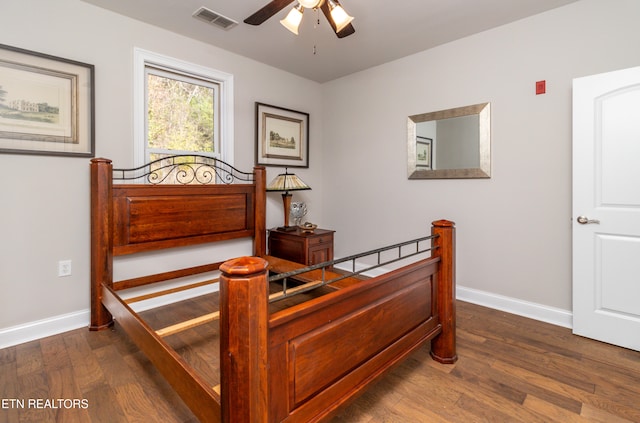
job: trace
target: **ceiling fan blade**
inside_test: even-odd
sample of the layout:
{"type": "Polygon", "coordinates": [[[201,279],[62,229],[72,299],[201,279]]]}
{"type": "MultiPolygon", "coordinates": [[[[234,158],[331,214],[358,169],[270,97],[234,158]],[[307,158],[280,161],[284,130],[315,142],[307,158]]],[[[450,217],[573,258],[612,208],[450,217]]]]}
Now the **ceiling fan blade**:
{"type": "Polygon", "coordinates": [[[351,23],[346,26],[339,32],[336,31],[336,26],[332,19],[328,1],[324,1],[321,8],[326,18],[330,24],[335,33],[338,38],[343,38],[352,34],[355,33],[355,30],[351,23]]]}
{"type": "Polygon", "coordinates": [[[273,0],[265,6],[244,20],[245,23],[253,25],[259,25],[266,21],[284,8],[295,1],[293,0],[273,0]]]}

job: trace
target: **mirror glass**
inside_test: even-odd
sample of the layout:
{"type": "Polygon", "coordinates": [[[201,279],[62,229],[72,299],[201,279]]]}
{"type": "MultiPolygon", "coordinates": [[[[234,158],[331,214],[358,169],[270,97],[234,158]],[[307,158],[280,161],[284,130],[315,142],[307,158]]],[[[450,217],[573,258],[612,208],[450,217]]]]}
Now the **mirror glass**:
{"type": "Polygon", "coordinates": [[[409,116],[408,121],[408,179],[478,178],[490,178],[491,165],[490,160],[490,102],[474,105],[409,116]]]}

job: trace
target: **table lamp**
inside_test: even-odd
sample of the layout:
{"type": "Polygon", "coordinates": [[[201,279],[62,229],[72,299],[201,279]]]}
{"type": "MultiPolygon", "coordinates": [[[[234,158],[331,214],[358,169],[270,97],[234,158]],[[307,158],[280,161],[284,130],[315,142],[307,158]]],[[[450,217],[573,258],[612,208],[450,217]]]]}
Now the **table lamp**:
{"type": "Polygon", "coordinates": [[[297,228],[294,226],[289,226],[289,214],[292,195],[289,191],[304,190],[310,190],[311,188],[298,177],[294,174],[290,174],[286,168],[284,174],[280,174],[274,178],[266,188],[267,191],[282,192],[284,211],[284,227],[278,227],[279,230],[292,231],[297,228]]]}

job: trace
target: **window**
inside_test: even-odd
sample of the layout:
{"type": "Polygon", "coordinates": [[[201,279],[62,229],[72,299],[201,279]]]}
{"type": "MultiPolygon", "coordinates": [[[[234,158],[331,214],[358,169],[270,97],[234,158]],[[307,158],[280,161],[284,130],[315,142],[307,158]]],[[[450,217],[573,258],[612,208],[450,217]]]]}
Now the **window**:
{"type": "Polygon", "coordinates": [[[233,165],[233,79],[232,75],[141,50],[135,49],[135,87],[134,114],[135,148],[134,159],[137,166],[167,155],[197,153],[219,158],[233,165]]]}
{"type": "Polygon", "coordinates": [[[190,76],[160,69],[156,67],[146,66],[145,90],[146,108],[146,156],[152,160],[167,155],[195,152],[220,157],[219,114],[219,85],[214,82],[194,78],[190,76]]]}

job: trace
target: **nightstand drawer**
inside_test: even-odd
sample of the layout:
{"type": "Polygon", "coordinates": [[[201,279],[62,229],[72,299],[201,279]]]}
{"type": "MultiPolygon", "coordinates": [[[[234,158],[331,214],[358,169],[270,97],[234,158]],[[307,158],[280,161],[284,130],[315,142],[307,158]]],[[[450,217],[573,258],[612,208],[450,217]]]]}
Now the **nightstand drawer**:
{"type": "Polygon", "coordinates": [[[333,234],[326,234],[328,235],[323,235],[309,238],[308,242],[310,246],[314,246],[322,244],[333,244],[333,234]]]}
{"type": "Polygon", "coordinates": [[[321,229],[317,229],[312,233],[299,231],[285,231],[274,229],[269,231],[268,245],[269,255],[303,264],[307,266],[333,260],[333,247],[334,231],[321,229]]]}

